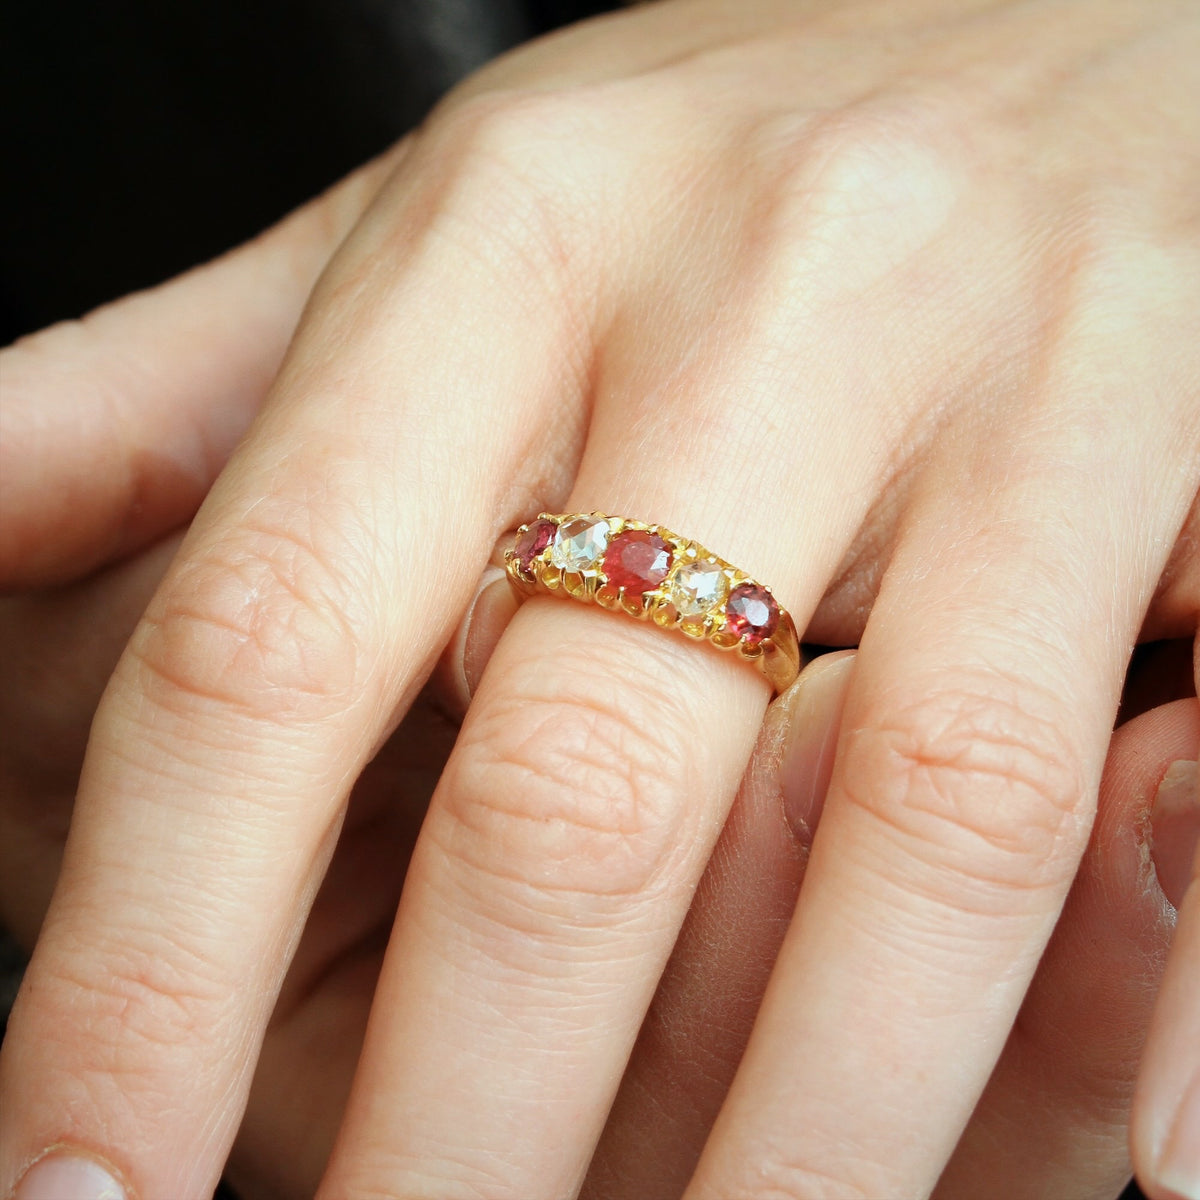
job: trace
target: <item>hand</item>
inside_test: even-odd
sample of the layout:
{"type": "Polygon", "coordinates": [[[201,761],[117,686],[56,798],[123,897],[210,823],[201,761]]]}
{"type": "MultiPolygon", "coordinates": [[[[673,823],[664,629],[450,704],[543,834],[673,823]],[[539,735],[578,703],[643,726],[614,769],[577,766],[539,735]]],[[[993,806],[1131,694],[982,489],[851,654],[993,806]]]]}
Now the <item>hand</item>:
{"type": "MultiPolygon", "coordinates": [[[[516,604],[499,568],[491,573],[439,669],[402,723],[357,782],[339,843],[285,981],[260,1057],[256,1090],[241,1131],[238,1164],[242,1195],[264,1195],[260,1180],[271,1179],[267,1195],[312,1195],[337,1128],[358,1054],[375,980],[407,861],[434,784],[450,750],[471,681],[477,676],[516,604]]],[[[128,561],[51,592],[0,600],[0,658],[6,666],[0,701],[0,726],[4,728],[0,772],[0,923],[31,949],[57,876],[90,721],[121,649],[179,544],[173,536],[128,561]]]]}
{"type": "MultiPolygon", "coordinates": [[[[1163,889],[1178,903],[1181,865],[1170,858],[1168,803],[1151,799],[1173,759],[1193,752],[1200,730],[1200,711],[1194,698],[1158,706],[1117,730],[1105,769],[1098,816],[1079,872],[1000,1060],[935,1191],[936,1200],[1004,1200],[1028,1196],[1113,1200],[1130,1176],[1126,1118],[1159,968],[1166,954],[1174,912],[1148,870],[1146,839],[1151,825],[1163,889]]],[[[812,664],[799,685],[772,707],[749,770],[655,996],[584,1187],[586,1200],[636,1200],[682,1193],[734,1075],[801,884],[813,827],[817,825],[852,663],[828,655],[812,664]]]]}
{"type": "MultiPolygon", "coordinates": [[[[1100,817],[1076,882],[997,1070],[938,1191],[941,1197],[997,1195],[1113,1196],[1129,1172],[1122,1120],[1172,923],[1170,906],[1145,875],[1146,802],[1165,764],[1194,745],[1200,717],[1192,700],[1156,709],[1119,732],[1101,790],[1100,817]]],[[[677,1194],[683,1188],[736,1068],[800,885],[829,777],[853,656],[823,656],[771,710],[745,778],[655,997],[584,1189],[606,1200],[677,1194]]],[[[444,668],[355,786],[346,824],[266,1033],[250,1098],[229,1169],[244,1199],[312,1195],[342,1116],[394,906],[397,866],[410,855],[429,794],[452,743],[453,716],[464,708],[467,668],[476,677],[509,614],[508,585],[486,586],[471,608],[471,648],[457,638],[444,668]]],[[[6,602],[0,636],[9,687],[0,704],[7,732],[0,851],[7,854],[0,914],[31,946],[56,874],[87,727],[104,682],[175,545],[173,539],[136,560],[50,597],[6,602]]],[[[1157,662],[1150,684],[1160,690],[1163,671],[1157,662]]]]}
{"type": "MultiPolygon", "coordinates": [[[[121,661],[97,717],[60,884],[0,1064],[0,1188],[51,1143],[103,1156],[145,1196],[197,1194],[213,1180],[236,1127],[260,1038],[357,773],[421,687],[462,613],[498,534],[541,507],[622,511],[683,530],[770,582],[813,639],[862,645],[812,869],[739,1071],[688,1194],[915,1194],[931,1189],[999,1054],[1083,851],[1122,673],[1136,633],[1191,635],[1198,592],[1183,533],[1198,484],[1194,249],[1188,241],[1196,23],[1186,4],[810,6],[667,4],[585,26],[499,63],[457,94],[419,137],[323,277],[266,408],[213,492],[121,661]]],[[[325,1194],[566,1194],[578,1186],[635,1034],[747,757],[766,696],[746,668],[604,613],[538,600],[519,612],[497,650],[437,788],[412,863],[325,1194]]],[[[1195,1161],[1188,1128],[1166,1137],[1194,1060],[1152,1053],[1138,1147],[1150,1185],[1195,1161]]],[[[1161,1035],[1187,1036],[1188,912],[1161,1035]]]]}

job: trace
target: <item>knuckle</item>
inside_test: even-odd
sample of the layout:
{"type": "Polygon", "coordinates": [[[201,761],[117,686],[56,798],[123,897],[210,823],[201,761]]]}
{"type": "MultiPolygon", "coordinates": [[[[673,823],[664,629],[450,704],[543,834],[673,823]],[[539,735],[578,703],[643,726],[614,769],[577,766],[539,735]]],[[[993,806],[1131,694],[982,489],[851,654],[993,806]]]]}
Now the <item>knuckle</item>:
{"type": "Polygon", "coordinates": [[[227,1015],[237,990],[218,980],[212,967],[181,944],[151,929],[142,929],[136,938],[128,936],[118,945],[98,940],[90,928],[86,938],[59,940],[57,951],[37,974],[35,1023],[48,1042],[65,1041],[81,1075],[94,1079],[113,1080],[118,1088],[135,1080],[147,1085],[173,1072],[172,1065],[193,1057],[194,1047],[203,1046],[227,1015]],[[87,1013],[86,1037],[80,1038],[77,1023],[63,1016],[87,1013]]]}
{"type": "Polygon", "coordinates": [[[582,254],[598,222],[594,203],[595,154],[581,114],[582,101],[554,92],[500,92],[474,96],[453,106],[431,126],[432,153],[437,164],[435,228],[445,237],[464,246],[474,262],[505,276],[516,273],[541,286],[558,282],[582,254]]]}
{"type": "Polygon", "coordinates": [[[354,586],[347,554],[336,560],[322,553],[312,528],[298,533],[296,520],[272,523],[263,520],[203,549],[176,572],[167,589],[152,604],[129,645],[130,659],[137,671],[141,691],[162,708],[194,711],[198,704],[211,704],[255,719],[277,721],[319,716],[349,706],[356,693],[362,659],[359,612],[366,589],[354,586]]]}
{"type": "Polygon", "coordinates": [[[520,889],[620,897],[651,892],[684,840],[680,835],[685,806],[679,802],[680,783],[689,771],[681,753],[654,739],[625,701],[519,695],[491,707],[487,717],[466,727],[446,790],[448,827],[440,838],[447,851],[473,871],[502,872],[520,889]]]}
{"type": "Polygon", "coordinates": [[[826,1170],[811,1163],[798,1163],[775,1147],[763,1155],[752,1185],[747,1191],[748,1200],[869,1200],[895,1193],[895,1184],[882,1179],[880,1169],[859,1163],[851,1170],[826,1170]]]}
{"type": "Polygon", "coordinates": [[[771,245],[785,250],[790,268],[803,272],[809,286],[825,281],[838,292],[860,293],[889,272],[900,268],[945,227],[955,202],[970,182],[970,159],[951,119],[944,115],[944,106],[921,100],[889,98],[838,109],[816,116],[770,118],[748,143],[765,211],[759,213],[769,232],[771,245]]]}
{"type": "Polygon", "coordinates": [[[846,800],[884,825],[919,861],[952,870],[957,877],[971,877],[989,893],[1058,887],[1073,869],[1073,852],[1087,835],[1087,769],[1075,749],[1061,701],[1022,682],[1003,680],[990,672],[970,682],[958,677],[951,686],[937,686],[893,707],[882,721],[849,733],[840,788],[846,800]]]}
{"type": "Polygon", "coordinates": [[[495,164],[510,174],[544,182],[547,187],[563,188],[547,168],[566,159],[569,168],[573,163],[572,148],[579,145],[585,124],[594,119],[592,99],[552,90],[540,91],[506,90],[477,95],[450,108],[435,124],[440,146],[452,166],[495,164]]]}

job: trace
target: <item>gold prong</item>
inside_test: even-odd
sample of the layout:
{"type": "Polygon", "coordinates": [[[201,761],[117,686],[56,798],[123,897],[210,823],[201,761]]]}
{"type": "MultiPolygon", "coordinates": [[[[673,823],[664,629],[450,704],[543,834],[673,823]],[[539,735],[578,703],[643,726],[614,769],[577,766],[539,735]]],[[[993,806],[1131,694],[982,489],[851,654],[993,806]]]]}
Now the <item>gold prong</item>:
{"type": "Polygon", "coordinates": [[[637,594],[632,594],[621,588],[620,597],[620,604],[623,610],[630,615],[640,619],[646,615],[647,609],[643,595],[637,594]]]}
{"type": "MultiPolygon", "coordinates": [[[[533,559],[525,570],[513,544],[503,551],[503,566],[517,596],[521,599],[538,591],[563,592],[576,599],[653,622],[665,629],[678,629],[691,640],[706,640],[722,651],[737,650],[741,658],[754,664],[779,694],[797,677],[802,656],[794,622],[773,598],[771,590],[696,542],[683,538],[660,525],[593,511],[590,518],[607,523],[610,539],[626,530],[646,531],[670,544],[671,572],[657,590],[631,593],[606,581],[600,556],[580,570],[567,570],[554,565],[549,549],[533,559]],[[725,574],[725,596],[746,583],[770,595],[769,608],[775,611],[771,636],[759,639],[765,629],[727,615],[723,600],[704,613],[682,615],[671,600],[671,578],[681,565],[698,561],[711,562],[725,574]]],[[[540,513],[538,518],[560,526],[585,514],[540,513]]],[[[518,528],[516,536],[528,533],[532,520],[518,528]]]]}
{"type": "Polygon", "coordinates": [[[669,629],[676,626],[679,620],[679,615],[671,602],[660,597],[652,607],[650,615],[654,623],[665,629],[669,629]]]}

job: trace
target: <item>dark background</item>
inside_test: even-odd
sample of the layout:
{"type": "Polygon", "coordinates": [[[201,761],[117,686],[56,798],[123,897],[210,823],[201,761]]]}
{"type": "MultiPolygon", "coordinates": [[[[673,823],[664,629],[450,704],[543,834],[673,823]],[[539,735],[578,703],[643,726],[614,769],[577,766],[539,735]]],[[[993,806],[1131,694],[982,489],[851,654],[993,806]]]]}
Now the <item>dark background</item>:
{"type": "Polygon", "coordinates": [[[233,246],[268,225],[410,129],[453,82],[498,53],[538,33],[609,7],[600,0],[130,0],[31,3],[9,0],[0,5],[0,158],[0,343],[172,275],[233,246]]]}
{"type": "MultiPolygon", "coordinates": [[[[171,276],[247,239],[415,126],[451,84],[496,54],[544,31],[614,6],[599,0],[130,0],[25,3],[0,4],[0,343],[171,276]]],[[[20,969],[20,956],[0,932],[0,1039],[20,969]]],[[[1121,1200],[1140,1200],[1132,1184],[1121,1200]]]]}

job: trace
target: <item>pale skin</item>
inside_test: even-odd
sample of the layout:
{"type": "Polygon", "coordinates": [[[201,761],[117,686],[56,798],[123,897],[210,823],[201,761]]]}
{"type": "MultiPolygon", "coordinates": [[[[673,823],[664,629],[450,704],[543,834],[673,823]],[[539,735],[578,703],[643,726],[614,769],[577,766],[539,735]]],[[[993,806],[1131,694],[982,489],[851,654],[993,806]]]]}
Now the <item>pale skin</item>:
{"type": "MultiPolygon", "coordinates": [[[[675,0],[580,27],[499,61],[456,92],[418,135],[262,244],[160,294],[6,353],[0,565],[8,589],[72,580],[154,541],[205,503],[129,639],[96,712],[62,869],[0,1063],[0,1194],[50,1145],[102,1159],[142,1199],[206,1195],[234,1139],[273,1008],[358,776],[444,656],[500,534],[540,510],[620,512],[685,532],[770,584],[813,641],[862,646],[841,686],[836,756],[800,894],[719,1114],[672,1176],[688,1198],[927,1195],[936,1185],[1006,1044],[1087,846],[1122,678],[1138,636],[1193,638],[1200,601],[1194,509],[1200,477],[1200,257],[1197,253],[1200,15],[1188,2],[745,4],[675,0]],[[209,483],[265,392],[255,421],[209,492],[209,483]],[[60,488],[44,487],[46,462],[62,464],[60,488]],[[104,406],[78,401],[99,379],[104,406]]],[[[578,1192],[665,963],[723,824],[770,698],[761,677],[733,659],[596,610],[538,598],[521,608],[498,641],[429,802],[384,956],[365,963],[353,995],[372,1016],[318,1196],[564,1196],[578,1192]]],[[[1154,1200],[1200,1188],[1200,887],[1186,893],[1131,1117],[1133,1162],[1154,1200]]],[[[988,1167],[987,1120],[1021,1112],[1022,1076],[1004,1064],[959,1152],[988,1167]]],[[[1160,729],[1140,786],[1151,790],[1171,760],[1197,756],[1191,708],[1160,729]]],[[[595,1170],[629,1160],[628,1084],[595,1170]]],[[[1165,944],[1162,920],[1130,903],[1129,954],[1165,944]]],[[[1121,1010],[1135,1033],[1145,1021],[1146,998],[1121,1010]]],[[[1077,888],[1064,920],[1098,905],[1077,888]]]]}
{"type": "MultiPolygon", "coordinates": [[[[1124,1116],[1175,914],[1145,862],[1147,806],[1166,765],[1194,752],[1200,732],[1200,709],[1190,700],[1158,706],[1118,731],[1101,786],[1098,820],[1070,896],[988,1088],[936,1190],[939,1200],[1037,1195],[1111,1200],[1131,1171],[1124,1116]]],[[[681,1193],[738,1063],[800,884],[832,767],[832,755],[853,665],[850,654],[820,658],[771,713],[649,1012],[583,1188],[584,1196],[636,1200],[681,1193]],[[792,801],[780,803],[784,776],[792,801]]],[[[227,1173],[245,1199],[311,1196],[316,1191],[350,1085],[399,882],[396,866],[405,862],[467,698],[461,640],[455,639],[425,695],[357,784],[349,819],[273,1014],[227,1173]]],[[[31,945],[61,852],[86,727],[104,678],[174,547],[173,540],[78,586],[8,603],[0,629],[0,650],[11,671],[1,714],[14,740],[6,758],[0,908],[8,924],[31,945]]],[[[486,656],[512,610],[504,591],[487,584],[473,623],[474,655],[486,656]]],[[[1155,677],[1155,702],[1166,699],[1155,677]]]]}

